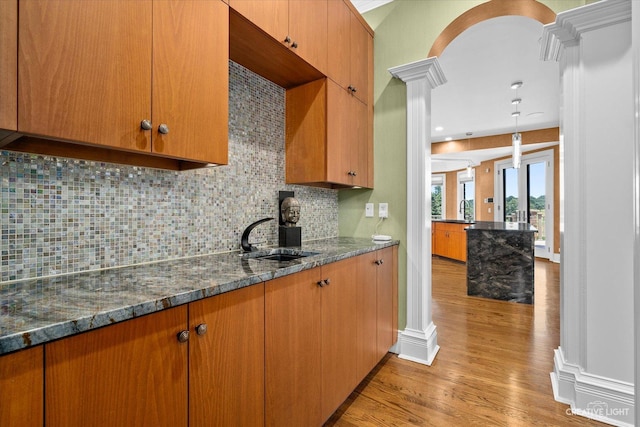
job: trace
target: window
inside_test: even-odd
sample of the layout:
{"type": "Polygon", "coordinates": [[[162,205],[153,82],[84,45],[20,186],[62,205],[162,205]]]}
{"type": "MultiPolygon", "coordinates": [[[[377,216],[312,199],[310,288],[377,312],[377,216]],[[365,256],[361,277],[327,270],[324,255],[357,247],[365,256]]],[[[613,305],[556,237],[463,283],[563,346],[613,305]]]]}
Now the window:
{"type": "Polygon", "coordinates": [[[445,219],[445,208],[446,204],[445,197],[446,192],[445,189],[445,184],[446,180],[444,174],[432,174],[431,197],[431,219],[445,219]]]}
{"type": "Polygon", "coordinates": [[[458,204],[457,219],[463,220],[474,221],[475,219],[475,182],[474,180],[475,174],[473,169],[470,175],[466,170],[458,172],[457,176],[458,182],[458,204]]]}

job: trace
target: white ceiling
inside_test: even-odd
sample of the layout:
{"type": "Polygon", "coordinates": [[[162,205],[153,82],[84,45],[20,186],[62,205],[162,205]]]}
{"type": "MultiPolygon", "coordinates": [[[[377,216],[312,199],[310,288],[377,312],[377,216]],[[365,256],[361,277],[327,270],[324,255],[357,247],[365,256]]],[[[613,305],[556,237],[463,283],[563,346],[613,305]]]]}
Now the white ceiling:
{"type": "MultiPolygon", "coordinates": [[[[510,115],[517,108],[510,103],[517,93],[509,87],[512,82],[519,80],[524,83],[516,95],[523,100],[517,107],[521,114],[517,121],[519,131],[557,127],[559,122],[559,66],[557,62],[540,60],[540,40],[542,33],[542,24],[532,19],[520,16],[504,16],[481,22],[467,29],[449,44],[438,59],[447,82],[432,91],[432,142],[446,141],[447,136],[455,140],[515,132],[516,120],[510,115]],[[441,126],[444,130],[436,131],[436,126],[441,126]]],[[[476,164],[492,158],[508,156],[510,151],[506,148],[495,150],[476,150],[463,153],[464,158],[476,164]]],[[[391,0],[351,0],[355,7],[363,13],[391,0]]],[[[434,172],[460,169],[458,162],[443,161],[432,164],[434,172]]],[[[461,155],[434,155],[434,157],[455,158],[461,155]]],[[[524,151],[532,149],[524,145],[524,151]]]]}

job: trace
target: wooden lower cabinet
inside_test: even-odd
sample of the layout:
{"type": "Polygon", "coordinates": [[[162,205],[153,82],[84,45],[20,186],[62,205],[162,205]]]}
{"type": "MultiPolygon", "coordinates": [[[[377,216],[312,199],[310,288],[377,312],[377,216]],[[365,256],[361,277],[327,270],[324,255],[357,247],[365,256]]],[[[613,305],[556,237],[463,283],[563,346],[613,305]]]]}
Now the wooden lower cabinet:
{"type": "Polygon", "coordinates": [[[46,426],[197,426],[228,425],[261,426],[264,422],[264,284],[258,284],[64,339],[46,345],[45,377],[46,381],[46,426]],[[183,331],[189,331],[190,336],[187,342],[178,342],[177,335],[183,331]]]}
{"type": "Polygon", "coordinates": [[[260,283],[189,304],[189,322],[191,334],[189,341],[189,426],[262,426],[264,422],[264,284],[260,283]]]}
{"type": "Polygon", "coordinates": [[[465,229],[469,224],[464,224],[441,222],[432,222],[432,252],[433,254],[461,261],[466,262],[466,250],[467,242],[465,229]]]}
{"type": "Polygon", "coordinates": [[[46,411],[46,425],[50,427],[115,426],[187,426],[187,370],[188,344],[177,342],[177,333],[187,327],[187,306],[185,305],[138,318],[67,338],[45,345],[46,411]]]}
{"type": "Polygon", "coordinates": [[[36,426],[41,427],[43,423],[44,398],[43,393],[44,370],[43,359],[43,345],[5,355],[0,357],[0,426],[16,426],[27,427],[36,426]]]}
{"type": "Polygon", "coordinates": [[[398,302],[393,294],[397,289],[397,282],[391,275],[397,273],[396,255],[393,248],[387,248],[266,282],[265,287],[266,426],[320,426],[343,403],[358,384],[375,366],[394,343],[397,327],[397,310],[392,306],[398,302]]]}

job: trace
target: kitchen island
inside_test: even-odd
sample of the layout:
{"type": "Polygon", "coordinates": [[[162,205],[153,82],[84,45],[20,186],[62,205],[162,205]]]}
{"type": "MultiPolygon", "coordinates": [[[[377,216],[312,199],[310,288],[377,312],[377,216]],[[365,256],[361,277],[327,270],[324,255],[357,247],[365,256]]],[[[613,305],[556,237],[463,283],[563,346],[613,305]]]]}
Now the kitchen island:
{"type": "Polygon", "coordinates": [[[477,296],[520,303],[533,304],[534,298],[534,248],[536,228],[526,223],[511,223],[479,221],[467,228],[467,292],[469,296],[477,296]]]}

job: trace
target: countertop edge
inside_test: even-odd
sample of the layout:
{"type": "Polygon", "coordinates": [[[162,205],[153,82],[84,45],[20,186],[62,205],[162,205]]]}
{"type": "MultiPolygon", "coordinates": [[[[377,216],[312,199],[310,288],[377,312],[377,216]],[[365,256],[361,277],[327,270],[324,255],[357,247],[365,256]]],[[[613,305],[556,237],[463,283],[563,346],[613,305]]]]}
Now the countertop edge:
{"type": "MultiPolygon", "coordinates": [[[[60,339],[157,312],[274,279],[378,250],[398,245],[400,240],[393,240],[386,242],[373,242],[367,239],[345,238],[352,242],[356,240],[358,247],[354,249],[331,251],[302,259],[294,264],[270,268],[265,264],[266,270],[235,279],[210,280],[202,288],[190,289],[143,301],[137,301],[117,308],[91,313],[41,326],[22,330],[18,332],[0,336],[0,356],[6,354],[48,343],[60,339]]],[[[303,248],[313,248],[324,242],[342,238],[332,238],[303,243],[303,248]]],[[[40,281],[46,285],[47,281],[55,279],[28,279],[21,283],[40,281]]],[[[184,263],[204,257],[200,255],[180,260],[184,263]]],[[[137,266],[116,268],[115,271],[124,272],[137,266]]],[[[176,260],[154,263],[161,266],[176,260]]],[[[71,275],[77,277],[91,273],[85,272],[71,275]]]]}

